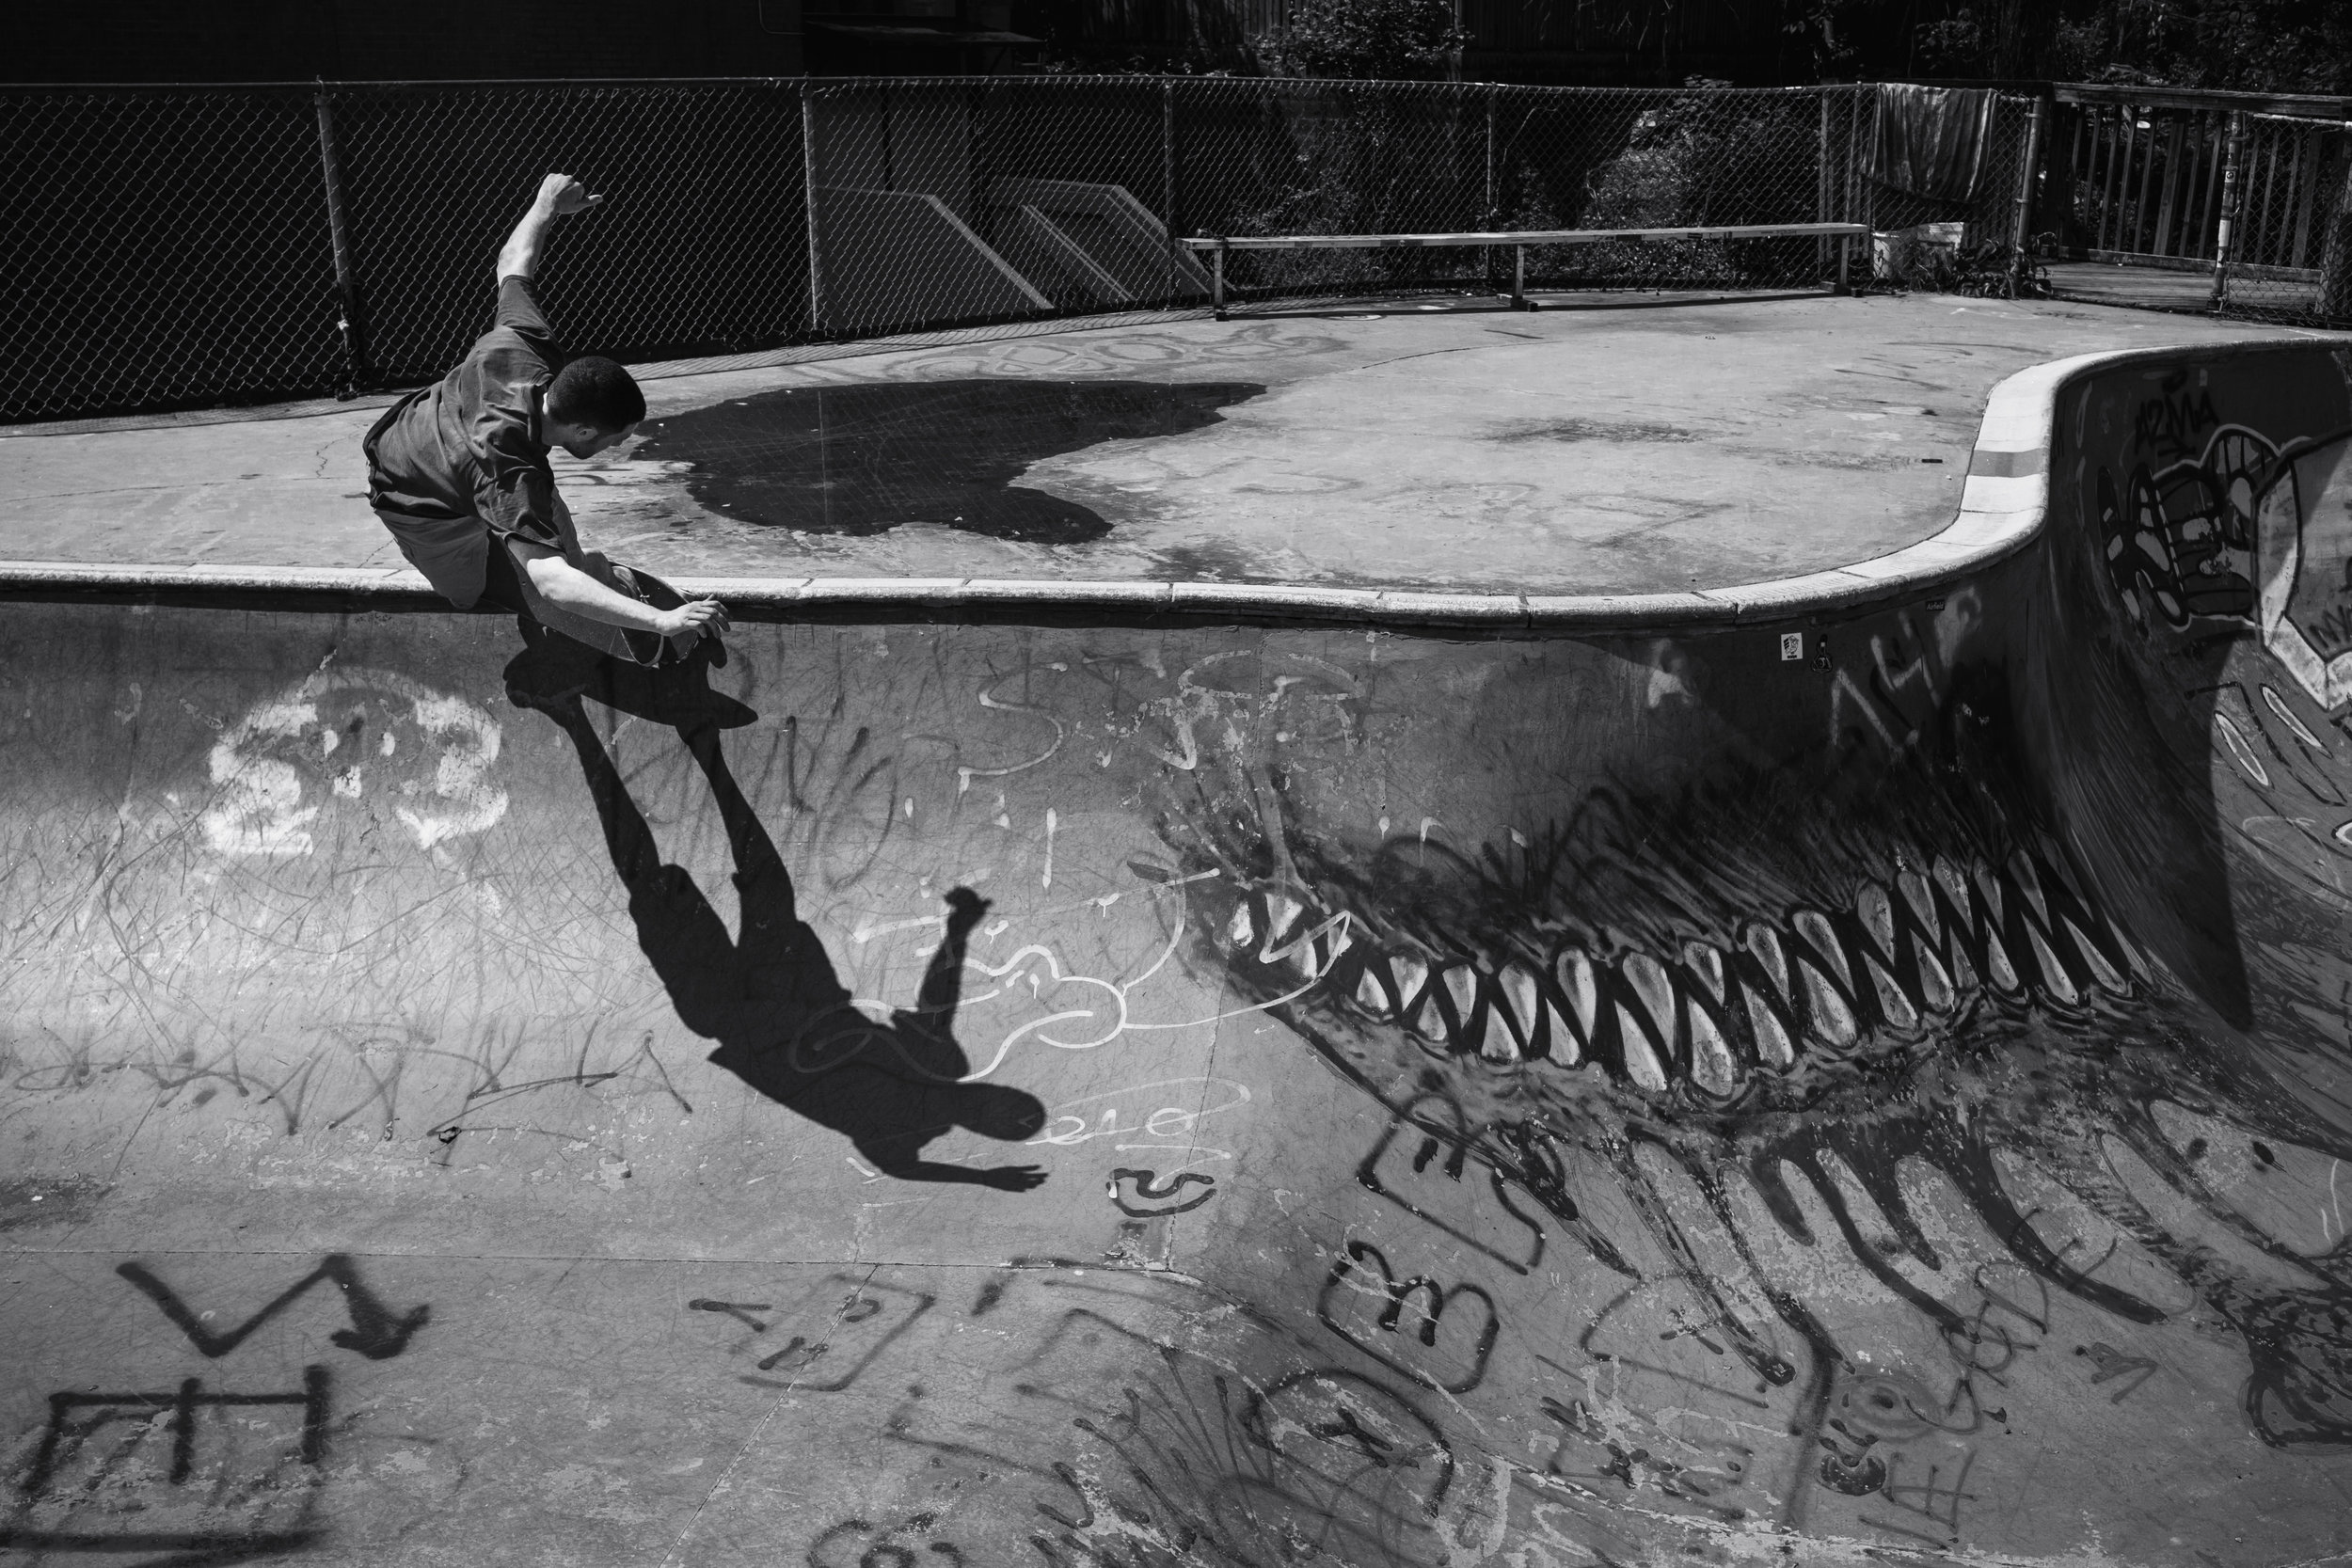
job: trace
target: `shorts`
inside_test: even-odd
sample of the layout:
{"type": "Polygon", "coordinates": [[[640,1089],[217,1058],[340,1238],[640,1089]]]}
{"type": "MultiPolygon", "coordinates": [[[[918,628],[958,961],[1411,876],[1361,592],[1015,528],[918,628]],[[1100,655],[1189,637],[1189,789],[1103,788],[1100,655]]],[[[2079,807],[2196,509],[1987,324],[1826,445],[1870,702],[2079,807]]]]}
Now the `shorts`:
{"type": "Polygon", "coordinates": [[[516,614],[531,615],[530,599],[506,535],[497,533],[479,518],[422,519],[404,513],[377,510],[378,518],[391,533],[405,559],[446,599],[459,610],[486,605],[516,614]]]}
{"type": "Polygon", "coordinates": [[[507,548],[504,536],[493,535],[485,559],[483,590],[477,602],[506,610],[527,619],[536,619],[530,609],[519,573],[511,550],[507,548]]]}

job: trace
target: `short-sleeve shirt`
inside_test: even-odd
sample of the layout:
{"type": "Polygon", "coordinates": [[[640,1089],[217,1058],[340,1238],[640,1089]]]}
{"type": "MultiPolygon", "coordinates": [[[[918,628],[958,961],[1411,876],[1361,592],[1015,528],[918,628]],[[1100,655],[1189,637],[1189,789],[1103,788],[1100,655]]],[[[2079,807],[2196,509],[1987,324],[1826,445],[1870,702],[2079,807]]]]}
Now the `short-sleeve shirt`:
{"type": "Polygon", "coordinates": [[[461,609],[480,597],[491,536],[510,536],[577,557],[579,546],[556,496],[548,446],[539,438],[547,387],[565,360],[527,278],[510,276],[500,280],[495,325],[439,383],[409,394],[387,411],[364,440],[370,466],[370,501],[412,562],[461,609]]]}

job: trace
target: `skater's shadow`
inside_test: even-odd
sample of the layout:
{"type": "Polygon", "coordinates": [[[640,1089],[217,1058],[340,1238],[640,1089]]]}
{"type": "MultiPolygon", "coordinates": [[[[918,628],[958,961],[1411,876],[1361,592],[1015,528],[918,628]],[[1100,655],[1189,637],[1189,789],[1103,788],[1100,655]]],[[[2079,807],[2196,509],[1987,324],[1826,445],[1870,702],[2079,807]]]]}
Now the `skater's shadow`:
{"type": "Polygon", "coordinates": [[[902,1180],[974,1183],[1017,1193],[1040,1185],[1045,1175],[1031,1164],[979,1168],[922,1158],[924,1146],[959,1126],[1006,1142],[1031,1139],[1047,1119],[1041,1101],[1018,1089],[961,1081],[972,1067],[951,1033],[969,934],[989,905],[967,887],[948,893],[944,939],[930,961],[914,1005],[878,1023],[854,1007],[814,929],[796,914],[794,885],[771,838],[724,764],[720,734],[754,721],[753,710],[708,687],[706,657],[658,671],[619,663],[540,634],[507,668],[509,696],[551,717],[575,743],[642,945],[686,1026],[717,1044],[709,1058],[778,1103],[850,1139],[859,1154],[878,1171],[902,1180]],[[584,696],[627,714],[673,726],[708,781],[730,842],[741,908],[740,932],[733,935],[688,872],[660,859],[656,840],[583,706],[584,696]]]}

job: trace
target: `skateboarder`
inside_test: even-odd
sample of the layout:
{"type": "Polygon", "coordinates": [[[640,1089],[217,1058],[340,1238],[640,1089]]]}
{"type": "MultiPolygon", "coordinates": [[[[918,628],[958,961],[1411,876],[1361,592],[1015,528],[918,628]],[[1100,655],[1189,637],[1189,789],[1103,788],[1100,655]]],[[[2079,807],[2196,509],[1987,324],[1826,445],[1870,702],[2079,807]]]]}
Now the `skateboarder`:
{"type": "Polygon", "coordinates": [[[499,255],[496,325],[438,384],[409,394],[388,410],[365,437],[372,506],[408,561],[456,608],[489,602],[604,652],[649,664],[680,658],[701,639],[728,629],[728,614],[716,599],[683,601],[664,583],[582,549],[548,465],[550,447],[583,459],[622,443],[644,414],[642,392],[623,366],[596,356],[568,359],[554,340],[531,283],[555,219],[591,210],[602,200],[567,174],[549,173],[499,255]]]}

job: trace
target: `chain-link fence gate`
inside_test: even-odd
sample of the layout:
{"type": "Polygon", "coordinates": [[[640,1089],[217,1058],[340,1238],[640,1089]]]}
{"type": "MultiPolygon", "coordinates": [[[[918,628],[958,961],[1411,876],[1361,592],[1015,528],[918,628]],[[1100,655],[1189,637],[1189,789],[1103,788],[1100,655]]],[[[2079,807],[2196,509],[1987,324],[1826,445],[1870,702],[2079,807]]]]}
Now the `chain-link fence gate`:
{"type": "MultiPolygon", "coordinates": [[[[542,171],[563,167],[608,197],[597,215],[565,225],[542,274],[543,292],[566,344],[638,361],[1204,306],[1208,277],[1175,237],[1730,225],[1859,220],[1888,230],[1949,219],[2006,244],[2021,233],[2031,103],[2000,99],[1969,187],[1923,197],[1889,178],[1876,136],[1880,89],[1575,89],[1459,84],[1127,77],[980,77],[121,88],[0,88],[0,193],[14,219],[0,245],[0,420],[16,421],[415,385],[442,373],[486,323],[492,258],[542,171]]],[[[1833,244],[1786,238],[1615,243],[1530,249],[1531,286],[1757,289],[1817,285],[1835,274],[1833,244]]],[[[1265,251],[1236,261],[1232,289],[1241,305],[1382,290],[1502,287],[1507,260],[1472,250],[1265,251]]]]}

